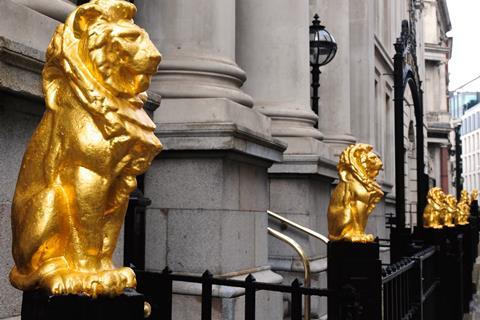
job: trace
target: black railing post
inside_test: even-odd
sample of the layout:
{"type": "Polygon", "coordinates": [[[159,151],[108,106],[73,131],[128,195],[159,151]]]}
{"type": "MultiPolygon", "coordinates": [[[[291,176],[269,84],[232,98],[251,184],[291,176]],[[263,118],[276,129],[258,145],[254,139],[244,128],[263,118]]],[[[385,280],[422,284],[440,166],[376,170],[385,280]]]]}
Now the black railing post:
{"type": "Polygon", "coordinates": [[[162,271],[161,278],[161,286],[157,289],[159,290],[160,300],[159,302],[160,306],[160,310],[159,315],[161,315],[162,319],[168,320],[172,320],[172,294],[173,294],[172,290],[173,282],[171,278],[171,271],[168,267],[164,267],[166,268],[162,271]]]}
{"type": "Polygon", "coordinates": [[[401,229],[405,228],[405,151],[406,153],[404,142],[404,92],[405,88],[403,76],[404,50],[404,46],[400,38],[394,45],[396,52],[393,59],[394,61],[394,119],[395,159],[395,179],[396,201],[396,228],[401,229]]]}
{"type": "Polygon", "coordinates": [[[151,307],[151,312],[150,319],[172,320],[172,286],[173,282],[172,278],[171,271],[167,266],[162,272],[152,272],[141,270],[135,270],[137,278],[137,290],[145,296],[145,301],[149,303],[151,307]]]}
{"type": "Polygon", "coordinates": [[[297,278],[292,283],[291,304],[291,320],[302,320],[302,295],[300,291],[300,287],[301,285],[297,278]]]}
{"type": "MultiPolygon", "coordinates": [[[[328,256],[328,270],[327,275],[328,289],[337,292],[343,292],[345,287],[350,287],[358,298],[358,304],[362,306],[362,314],[357,316],[356,320],[382,320],[382,277],[381,262],[379,258],[379,245],[378,240],[373,243],[356,243],[341,241],[330,241],[327,248],[328,256]]],[[[337,320],[345,320],[345,315],[350,313],[345,309],[352,306],[345,305],[340,297],[333,296],[328,298],[328,319],[337,320]]]]}
{"type": "Polygon", "coordinates": [[[473,294],[472,289],[472,280],[473,265],[475,261],[473,254],[473,248],[472,229],[470,224],[466,224],[468,225],[458,226],[460,231],[463,235],[463,244],[462,248],[463,252],[463,309],[464,313],[468,313],[470,308],[470,303],[473,294]]]}
{"type": "Polygon", "coordinates": [[[479,210],[478,203],[477,199],[472,202],[471,209],[471,214],[469,220],[472,230],[472,234],[473,256],[475,260],[478,255],[478,245],[479,241],[480,223],[479,210]]]}
{"type": "Polygon", "coordinates": [[[151,204],[151,200],[145,197],[140,189],[138,188],[130,194],[125,220],[124,233],[124,265],[129,266],[133,265],[136,269],[145,269],[145,235],[146,213],[146,208],[151,204]]]}
{"type": "Polygon", "coordinates": [[[255,278],[250,274],[249,274],[246,279],[245,288],[245,320],[255,320],[255,297],[256,299],[255,278]]]}
{"type": "Polygon", "coordinates": [[[202,278],[202,295],[201,320],[211,320],[212,314],[212,282],[213,276],[208,270],[203,273],[202,278]]]}
{"type": "Polygon", "coordinates": [[[441,313],[443,317],[442,319],[455,320],[459,320],[463,319],[463,246],[463,234],[459,231],[457,227],[453,227],[444,229],[445,237],[440,249],[440,259],[439,263],[440,267],[440,290],[441,294],[440,303],[441,313]]]}

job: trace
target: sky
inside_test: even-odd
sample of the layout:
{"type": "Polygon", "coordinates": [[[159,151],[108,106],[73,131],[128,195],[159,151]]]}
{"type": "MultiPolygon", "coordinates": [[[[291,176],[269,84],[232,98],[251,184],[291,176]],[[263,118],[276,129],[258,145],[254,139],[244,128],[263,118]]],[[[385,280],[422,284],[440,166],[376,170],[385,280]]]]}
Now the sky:
{"type": "MultiPolygon", "coordinates": [[[[480,0],[447,0],[452,27],[452,29],[447,35],[453,37],[453,45],[452,56],[449,65],[450,81],[449,86],[449,90],[454,90],[466,83],[470,80],[480,75],[480,0]]],[[[477,80],[458,91],[480,91],[480,79],[477,80]]]]}

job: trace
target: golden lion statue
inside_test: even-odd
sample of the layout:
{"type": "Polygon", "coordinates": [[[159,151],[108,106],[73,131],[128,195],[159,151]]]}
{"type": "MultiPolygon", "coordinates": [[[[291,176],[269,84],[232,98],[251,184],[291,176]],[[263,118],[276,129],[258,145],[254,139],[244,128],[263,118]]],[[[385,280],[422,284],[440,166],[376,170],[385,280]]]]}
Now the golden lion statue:
{"type": "Polygon", "coordinates": [[[354,242],[374,242],[374,236],[365,234],[365,230],[368,218],[371,213],[384,194],[380,186],[375,179],[382,167],[382,163],[379,157],[372,151],[373,147],[367,144],[356,144],[348,147],[341,153],[337,169],[338,169],[340,182],[334,189],[328,208],[328,222],[329,238],[334,241],[343,240],[354,242]]]}
{"type": "Polygon", "coordinates": [[[465,225],[469,223],[470,211],[470,199],[471,199],[466,190],[462,190],[461,193],[460,199],[457,204],[457,213],[454,219],[455,224],[460,225],[465,225]]]}
{"type": "Polygon", "coordinates": [[[143,109],[150,80],[157,69],[161,56],[144,30],[133,23],[136,7],[125,1],[93,0],[72,12],[65,23],[58,26],[47,50],[46,61],[43,71],[43,87],[47,109],[27,148],[21,167],[13,201],[12,214],[14,268],[10,274],[11,283],[17,288],[23,290],[43,289],[55,294],[117,295],[125,288],[136,286],[135,273],[129,268],[114,268],[112,257],[124,218],[130,192],[136,188],[136,175],[144,173],[163,146],[154,134],[155,125],[143,109]]]}
{"type": "Polygon", "coordinates": [[[427,197],[427,205],[424,210],[423,217],[423,224],[425,228],[430,228],[439,229],[443,228],[443,213],[445,209],[445,195],[442,190],[442,189],[438,187],[434,187],[429,190],[427,197]]]}
{"type": "Polygon", "coordinates": [[[472,205],[473,201],[477,201],[478,197],[478,190],[474,188],[471,193],[470,196],[470,205],[472,205]]]}
{"type": "Polygon", "coordinates": [[[445,208],[443,212],[443,225],[449,227],[455,227],[454,220],[457,213],[457,199],[452,195],[448,194],[445,198],[445,208]]]}

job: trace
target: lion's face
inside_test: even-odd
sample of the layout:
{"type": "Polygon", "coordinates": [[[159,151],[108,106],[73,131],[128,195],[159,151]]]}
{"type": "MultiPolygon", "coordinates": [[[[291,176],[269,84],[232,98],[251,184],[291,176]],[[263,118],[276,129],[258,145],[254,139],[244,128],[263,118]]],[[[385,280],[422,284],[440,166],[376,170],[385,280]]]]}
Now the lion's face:
{"type": "Polygon", "coordinates": [[[147,90],[152,76],[156,71],[161,58],[160,54],[145,31],[134,23],[133,18],[136,12],[136,6],[126,1],[102,0],[91,0],[90,2],[77,8],[67,20],[65,24],[66,30],[71,30],[74,38],[67,37],[66,44],[63,48],[65,56],[78,55],[79,59],[93,76],[114,95],[129,98],[137,95],[147,90]],[[75,53],[68,52],[75,49],[75,53]]]}
{"type": "Polygon", "coordinates": [[[374,152],[370,151],[364,155],[366,160],[364,163],[365,167],[367,173],[372,179],[376,177],[381,169],[382,169],[382,162],[378,156],[377,156],[374,152]]]}
{"type": "Polygon", "coordinates": [[[444,209],[445,196],[443,192],[440,188],[436,187],[431,189],[430,190],[428,196],[428,202],[436,211],[440,211],[444,209]]]}
{"type": "Polygon", "coordinates": [[[130,20],[122,20],[115,23],[102,22],[92,25],[89,31],[90,36],[88,39],[88,53],[91,63],[91,72],[97,76],[102,78],[103,82],[113,91],[121,95],[130,96],[136,95],[147,90],[152,76],[156,71],[161,58],[160,54],[151,41],[147,33],[141,28],[136,25],[130,20]]]}

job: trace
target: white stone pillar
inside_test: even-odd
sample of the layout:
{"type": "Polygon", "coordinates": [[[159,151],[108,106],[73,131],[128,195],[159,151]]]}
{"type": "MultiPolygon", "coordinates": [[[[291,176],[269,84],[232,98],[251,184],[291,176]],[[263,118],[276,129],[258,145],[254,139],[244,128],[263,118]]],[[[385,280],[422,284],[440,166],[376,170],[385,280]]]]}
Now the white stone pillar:
{"type": "MultiPolygon", "coordinates": [[[[240,89],[246,77],[235,61],[235,0],[135,0],[138,10],[136,22],[145,28],[163,56],[159,71],[152,81],[151,90],[162,95],[162,101],[154,116],[157,127],[157,133],[165,148],[145,175],[145,195],[153,200],[147,212],[146,266],[150,268],[161,269],[167,264],[173,271],[201,274],[207,269],[214,274],[230,278],[244,278],[251,272],[259,282],[281,282],[281,277],[271,271],[268,265],[266,211],[269,207],[268,167],[282,159],[282,152],[286,146],[272,137],[270,119],[252,108],[252,98],[240,89]]],[[[200,306],[197,287],[190,284],[179,284],[174,287],[175,294],[173,302],[174,318],[188,320],[198,318],[200,306]]],[[[216,295],[213,319],[242,319],[240,291],[221,289],[216,295]]],[[[263,319],[278,319],[282,317],[282,294],[260,292],[257,317],[263,319]]]]}
{"type": "MultiPolygon", "coordinates": [[[[329,148],[321,141],[323,137],[322,133],[314,127],[317,117],[310,107],[309,27],[310,22],[308,0],[237,0],[237,63],[247,72],[247,80],[243,88],[254,99],[254,108],[269,116],[272,120],[272,134],[289,144],[281,163],[273,165],[269,170],[270,188],[270,204],[272,210],[291,220],[324,233],[326,229],[326,211],[330,194],[330,183],[336,175],[329,148]]],[[[286,279],[283,283],[289,283],[295,278],[301,278],[303,270],[297,257],[287,245],[275,239],[269,239],[269,264],[286,279]]],[[[314,280],[313,286],[322,287],[325,277],[325,245],[303,234],[289,229],[283,231],[297,241],[306,251],[309,257],[314,280]]],[[[318,299],[312,298],[312,319],[326,312],[318,299]]],[[[275,226],[275,222],[270,219],[269,224],[275,226]]]]}
{"type": "Polygon", "coordinates": [[[136,17],[136,22],[148,30],[151,38],[161,51],[163,58],[158,74],[152,82],[152,89],[160,93],[164,99],[193,98],[226,98],[246,106],[252,107],[252,99],[239,89],[245,80],[245,72],[238,67],[235,62],[235,0],[214,1],[210,0],[180,1],[175,0],[153,1],[140,0],[135,2],[140,14],[136,17]]]}
{"type": "Polygon", "coordinates": [[[350,2],[350,45],[349,49],[350,53],[350,88],[351,132],[360,142],[369,143],[375,145],[374,126],[376,117],[375,86],[375,69],[372,67],[375,63],[374,21],[374,2],[371,0],[356,0],[350,2]]]}
{"type": "Polygon", "coordinates": [[[319,96],[320,94],[319,119],[319,127],[325,135],[325,142],[332,144],[337,152],[344,149],[346,145],[354,143],[355,139],[351,134],[351,115],[350,110],[352,103],[355,104],[351,99],[350,90],[350,65],[351,61],[350,48],[350,0],[319,0],[311,7],[319,15],[321,22],[334,37],[337,41],[338,49],[336,56],[329,64],[321,68],[319,96]]]}
{"type": "Polygon", "coordinates": [[[314,142],[304,143],[295,138],[310,138],[310,140],[321,140],[323,136],[314,126],[317,116],[311,111],[310,103],[309,33],[308,2],[304,0],[300,1],[282,0],[242,0],[237,2],[237,60],[239,64],[247,73],[248,79],[244,86],[244,90],[254,98],[256,109],[269,116],[272,120],[272,134],[290,143],[286,153],[315,153],[314,142]]]}

